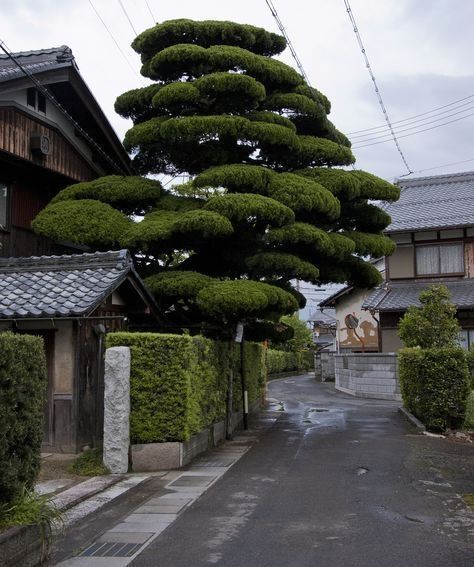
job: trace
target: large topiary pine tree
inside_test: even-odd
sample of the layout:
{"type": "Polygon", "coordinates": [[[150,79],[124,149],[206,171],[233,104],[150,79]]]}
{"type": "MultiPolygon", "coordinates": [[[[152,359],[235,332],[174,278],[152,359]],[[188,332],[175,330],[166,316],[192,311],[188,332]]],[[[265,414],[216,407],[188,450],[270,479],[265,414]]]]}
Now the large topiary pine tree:
{"type": "MultiPolygon", "coordinates": [[[[393,252],[393,242],[381,234],[391,218],[370,200],[397,200],[398,188],[366,172],[340,169],[355,162],[348,139],[329,122],[330,103],[324,95],[308,85],[293,68],[273,58],[285,49],[285,38],[256,27],[228,22],[175,20],[156,25],[139,35],[132,44],[143,60],[142,74],[156,82],[150,86],[130,91],[118,97],[115,110],[135,123],[125,136],[125,146],[133,155],[133,162],[138,174],[188,174],[193,180],[165,192],[158,182],[142,178],[105,177],[95,181],[74,185],[61,192],[33,223],[37,232],[101,249],[124,245],[132,250],[151,290],[170,317],[184,325],[205,320],[227,325],[238,321],[277,320],[282,314],[294,312],[305,301],[290,284],[294,278],[314,283],[347,281],[357,286],[377,285],[381,276],[368,260],[393,252]],[[136,223],[136,215],[145,215],[142,221],[136,223]]],[[[262,322],[259,326],[268,334],[268,325],[262,322]]]]}

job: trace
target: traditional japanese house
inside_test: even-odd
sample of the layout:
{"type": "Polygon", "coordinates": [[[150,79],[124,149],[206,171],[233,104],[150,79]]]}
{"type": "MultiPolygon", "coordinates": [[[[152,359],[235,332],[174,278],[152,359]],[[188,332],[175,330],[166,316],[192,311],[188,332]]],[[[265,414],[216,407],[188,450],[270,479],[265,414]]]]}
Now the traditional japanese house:
{"type": "Polygon", "coordinates": [[[74,254],[82,249],[65,242],[54,242],[34,234],[31,229],[31,222],[57,192],[73,183],[90,180],[106,174],[128,175],[132,173],[128,156],[100,107],[81,76],[71,50],[63,47],[0,55],[0,329],[41,335],[44,339],[48,370],[48,387],[45,406],[44,435],[44,450],[71,452],[99,444],[102,437],[103,407],[103,358],[105,334],[109,331],[131,328],[156,328],[159,318],[157,306],[135,271],[128,251],[74,254]]]}
{"type": "Polygon", "coordinates": [[[66,243],[54,243],[33,233],[30,226],[32,220],[59,190],[73,183],[93,179],[106,174],[131,174],[129,158],[117,136],[82,77],[70,48],[62,47],[0,55],[0,257],[25,256],[63,253],[73,248],[66,243]],[[47,93],[38,87],[38,83],[47,88],[47,93]]]}
{"type": "Polygon", "coordinates": [[[44,424],[44,450],[76,453],[85,447],[101,444],[103,425],[103,355],[106,332],[159,324],[159,317],[157,305],[136,273],[129,253],[125,250],[114,252],[103,252],[90,254],[0,259],[0,332],[5,330],[40,335],[44,338],[48,371],[48,384],[44,424]]]}
{"type": "Polygon", "coordinates": [[[384,352],[396,352],[402,345],[397,333],[398,322],[408,307],[412,305],[419,306],[418,294],[432,284],[441,282],[450,290],[452,298],[458,309],[457,315],[462,328],[461,342],[466,348],[474,343],[474,172],[461,173],[399,180],[401,195],[399,201],[389,204],[386,209],[393,221],[385,232],[398,245],[395,253],[386,259],[386,281],[366,296],[361,307],[380,321],[380,350],[384,352]]]}

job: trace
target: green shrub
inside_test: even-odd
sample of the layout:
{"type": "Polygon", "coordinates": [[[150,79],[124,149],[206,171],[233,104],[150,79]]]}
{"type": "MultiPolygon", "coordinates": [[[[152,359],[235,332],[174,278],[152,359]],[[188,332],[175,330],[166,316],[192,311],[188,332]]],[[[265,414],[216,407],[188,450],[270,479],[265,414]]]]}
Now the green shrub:
{"type": "Polygon", "coordinates": [[[273,349],[267,349],[267,366],[269,375],[285,372],[294,371],[303,372],[308,370],[307,358],[305,355],[304,351],[298,352],[289,352],[273,349]]]}
{"type": "Polygon", "coordinates": [[[61,513],[50,501],[48,496],[44,496],[39,495],[32,490],[24,489],[9,503],[0,503],[0,530],[7,529],[14,526],[22,525],[37,524],[42,528],[45,543],[49,544],[53,525],[58,525],[61,521],[61,513]]]}
{"type": "Polygon", "coordinates": [[[467,352],[467,361],[470,374],[471,390],[474,390],[474,345],[472,346],[471,346],[467,352]]]}
{"type": "Polygon", "coordinates": [[[451,347],[424,349],[416,348],[405,348],[399,351],[399,370],[401,391],[405,407],[425,424],[428,429],[443,430],[463,425],[469,386],[469,377],[465,351],[461,347],[451,347]]]}
{"type": "Polygon", "coordinates": [[[472,390],[467,399],[466,406],[466,411],[464,424],[464,428],[470,430],[474,430],[474,390],[472,390]]]}
{"type": "Polygon", "coordinates": [[[43,434],[43,410],[46,379],[46,365],[42,339],[34,336],[14,334],[10,332],[0,333],[0,504],[12,502],[21,495],[26,488],[31,488],[37,476],[40,466],[40,453],[43,434]]]}
{"type": "Polygon", "coordinates": [[[71,472],[80,476],[96,476],[110,474],[110,472],[103,463],[103,453],[102,448],[98,447],[84,452],[76,458],[70,467],[70,472],[71,472]]]}
{"type": "MultiPolygon", "coordinates": [[[[107,338],[107,347],[118,346],[129,346],[131,351],[131,411],[130,422],[132,443],[146,443],[172,441],[183,441],[225,417],[229,370],[233,369],[233,409],[240,412],[242,408],[242,393],[240,371],[240,345],[216,341],[200,336],[121,332],[109,334],[107,338]]],[[[243,343],[244,363],[249,400],[253,401],[261,397],[265,383],[264,348],[257,343],[243,343]]]]}
{"type": "Polygon", "coordinates": [[[249,402],[253,402],[263,397],[266,379],[266,354],[265,349],[261,344],[249,342],[244,342],[243,350],[244,354],[244,361],[243,365],[248,393],[249,402]]]}
{"type": "Polygon", "coordinates": [[[439,348],[456,345],[461,329],[456,318],[456,307],[451,301],[451,294],[446,286],[435,284],[420,293],[419,299],[422,307],[410,306],[399,323],[399,335],[406,347],[439,348]]]}

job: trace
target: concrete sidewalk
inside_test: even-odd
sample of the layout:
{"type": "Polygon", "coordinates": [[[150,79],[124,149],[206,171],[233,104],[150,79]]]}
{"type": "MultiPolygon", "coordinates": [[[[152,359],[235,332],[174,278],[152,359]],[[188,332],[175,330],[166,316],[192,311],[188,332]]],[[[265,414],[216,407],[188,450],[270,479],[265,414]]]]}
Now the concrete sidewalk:
{"type": "MultiPolygon", "coordinates": [[[[73,566],[105,565],[116,566],[126,566],[147,546],[223,476],[258,440],[258,433],[271,426],[280,414],[270,409],[253,417],[249,431],[239,431],[232,440],[201,456],[190,465],[182,470],[162,471],[157,473],[121,475],[121,481],[69,510],[64,517],[66,534],[55,541],[50,565],[73,566]],[[124,498],[118,503],[117,498],[124,491],[124,498]],[[134,487],[142,490],[129,490],[134,487]]],[[[80,484],[74,490],[79,490],[80,484]]]]}

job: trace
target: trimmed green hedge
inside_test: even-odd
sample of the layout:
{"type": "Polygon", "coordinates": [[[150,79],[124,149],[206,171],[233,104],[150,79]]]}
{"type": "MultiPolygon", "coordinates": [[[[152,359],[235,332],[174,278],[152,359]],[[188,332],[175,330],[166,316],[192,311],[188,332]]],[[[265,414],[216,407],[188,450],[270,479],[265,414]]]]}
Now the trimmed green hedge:
{"type": "Polygon", "coordinates": [[[466,412],[464,424],[464,428],[470,430],[474,430],[474,390],[472,390],[467,399],[466,408],[466,412]]]}
{"type": "Polygon", "coordinates": [[[20,496],[25,487],[31,488],[39,472],[41,444],[43,436],[43,411],[46,380],[46,366],[43,341],[40,337],[5,332],[0,334],[0,504],[9,503],[20,496]]]}
{"type": "MultiPolygon", "coordinates": [[[[132,443],[146,443],[172,441],[183,441],[225,417],[228,379],[231,362],[234,370],[233,391],[233,407],[236,412],[242,409],[242,398],[240,374],[240,347],[234,344],[232,357],[229,343],[219,342],[199,336],[122,332],[109,334],[106,347],[127,346],[131,348],[131,413],[130,422],[132,443]]],[[[250,401],[255,401],[262,395],[265,382],[264,349],[261,345],[254,343],[244,343],[244,365],[250,401]]]]}
{"type": "Polygon", "coordinates": [[[425,424],[428,429],[441,430],[462,426],[466,409],[466,402],[469,391],[469,375],[465,351],[459,347],[447,347],[434,349],[406,348],[399,351],[399,368],[401,392],[405,407],[425,424]]]}
{"type": "Polygon", "coordinates": [[[308,363],[308,359],[304,351],[298,352],[290,352],[273,349],[268,349],[267,354],[267,364],[268,372],[270,375],[279,373],[292,371],[294,370],[303,372],[307,371],[309,367],[308,363]]]}
{"type": "Polygon", "coordinates": [[[474,390],[474,348],[472,345],[467,352],[467,360],[470,376],[471,390],[474,390]]]}

